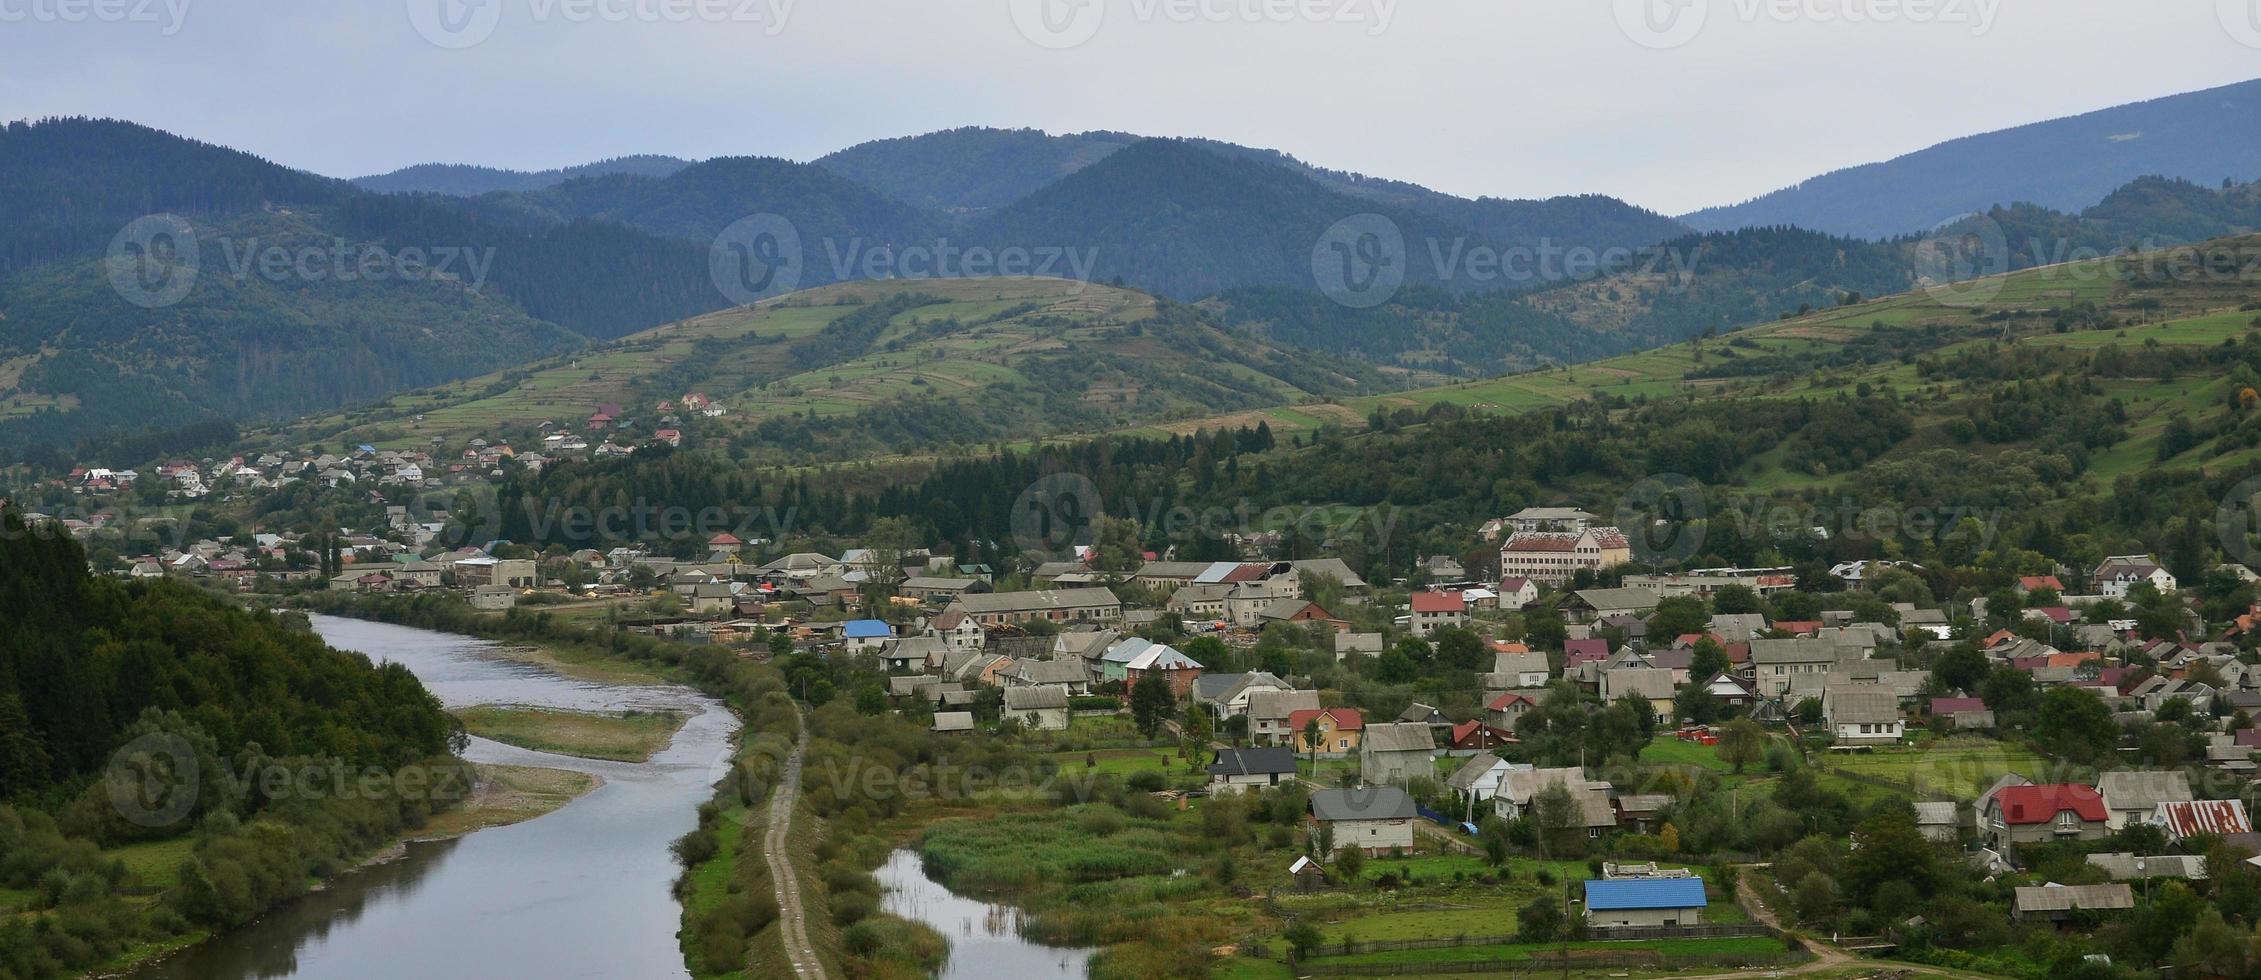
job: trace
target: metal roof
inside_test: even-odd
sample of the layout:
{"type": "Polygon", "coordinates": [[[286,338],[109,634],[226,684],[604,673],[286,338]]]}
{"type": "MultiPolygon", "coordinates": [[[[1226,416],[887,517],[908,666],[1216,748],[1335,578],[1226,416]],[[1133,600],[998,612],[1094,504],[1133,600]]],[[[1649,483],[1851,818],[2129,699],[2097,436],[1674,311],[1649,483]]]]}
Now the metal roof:
{"type": "Polygon", "coordinates": [[[1700,908],[1708,904],[1702,878],[1595,879],[1585,882],[1587,908],[1594,911],[1700,908]]]}

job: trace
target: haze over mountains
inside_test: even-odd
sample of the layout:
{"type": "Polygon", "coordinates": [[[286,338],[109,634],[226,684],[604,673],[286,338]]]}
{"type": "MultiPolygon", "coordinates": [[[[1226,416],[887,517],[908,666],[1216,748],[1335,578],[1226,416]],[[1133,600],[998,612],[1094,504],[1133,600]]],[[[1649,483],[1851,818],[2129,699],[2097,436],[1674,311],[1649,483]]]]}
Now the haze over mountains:
{"type": "Polygon", "coordinates": [[[2214,89],[2173,96],[1951,141],[1888,161],[1825,174],[1748,202],[1698,211],[1681,219],[1702,230],[1721,230],[1785,224],[1845,235],[1879,239],[1923,231],[1962,215],[2020,202],[2060,210],[2078,210],[2098,203],[2116,189],[2142,176],[2167,176],[2206,184],[2261,179],[2261,79],[2214,89]]]}
{"type": "Polygon", "coordinates": [[[734,305],[712,266],[718,234],[749,215],[782,215],[799,241],[791,286],[918,273],[893,263],[908,250],[1009,249],[1061,259],[1032,271],[1118,284],[1192,306],[1169,309],[1260,343],[1379,366],[1357,389],[1490,375],[1635,351],[1845,300],[1905,291],[1926,281],[1913,233],[1948,215],[1984,211],[2008,253],[1969,272],[2004,271],[2142,243],[2171,244],[2261,230],[2261,192],[2221,180],[2261,178],[2261,126],[2244,125],[2261,96],[2261,81],[1991,134],[1817,180],[1758,201],[1675,220],[1605,196],[1470,200],[1404,182],[1319,168],[1282,153],[1203,139],[1151,139],[1125,133],[963,129],[861,144],[809,163],[749,156],[694,162],[644,155],[537,173],[434,164],[350,182],[294,171],[237,151],[122,122],[65,119],[0,129],[0,344],[0,438],[63,442],[148,427],[152,418],[265,420],[333,410],[607,341],[734,305]],[[1403,282],[1369,308],[1323,297],[1316,256],[1339,221],[1378,214],[1405,244],[1385,258],[1403,282]],[[467,261],[410,275],[343,277],[255,261],[274,248],[293,256],[459,252],[467,261]],[[176,214],[194,226],[189,256],[120,253],[121,229],[149,214],[176,214]],[[186,269],[191,288],[174,303],[134,303],[116,285],[120,271],[161,278],[186,269]],[[1576,269],[1564,249],[1614,256],[1576,269]]]}

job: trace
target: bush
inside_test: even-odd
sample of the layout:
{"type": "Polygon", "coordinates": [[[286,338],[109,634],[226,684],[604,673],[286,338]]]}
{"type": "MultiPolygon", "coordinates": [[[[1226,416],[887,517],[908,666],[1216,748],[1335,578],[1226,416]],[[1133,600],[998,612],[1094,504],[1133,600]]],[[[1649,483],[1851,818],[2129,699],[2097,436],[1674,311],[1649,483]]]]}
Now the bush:
{"type": "Polygon", "coordinates": [[[877,911],[878,903],[875,897],[864,893],[857,892],[841,895],[833,895],[831,899],[831,914],[835,924],[844,927],[854,925],[868,918],[877,911]]]}

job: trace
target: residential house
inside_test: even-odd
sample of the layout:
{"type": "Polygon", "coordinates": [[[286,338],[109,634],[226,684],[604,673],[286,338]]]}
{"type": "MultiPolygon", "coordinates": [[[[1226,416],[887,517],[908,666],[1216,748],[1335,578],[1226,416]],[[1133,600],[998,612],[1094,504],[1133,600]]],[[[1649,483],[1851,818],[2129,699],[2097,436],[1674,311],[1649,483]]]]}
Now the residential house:
{"type": "Polygon", "coordinates": [[[1004,675],[1005,687],[1044,686],[1059,686],[1073,696],[1089,694],[1091,679],[1087,666],[1079,659],[1058,659],[1048,660],[1024,659],[1017,661],[1012,669],[1004,675]]]}
{"type": "Polygon", "coordinates": [[[1827,687],[1821,697],[1824,718],[1829,724],[1835,743],[1842,745],[1874,745],[1900,742],[1905,736],[1905,726],[1893,690],[1881,684],[1865,683],[1849,683],[1827,687]]]}
{"type": "Polygon", "coordinates": [[[1209,790],[1212,796],[1294,784],[1297,773],[1297,758],[1292,749],[1286,747],[1241,748],[1218,749],[1215,761],[1206,768],[1210,776],[1209,790]]]}
{"type": "Polygon", "coordinates": [[[1411,618],[1409,627],[1417,634],[1427,636],[1442,628],[1465,626],[1468,621],[1468,609],[1462,592],[1416,592],[1409,597],[1411,618]]]}
{"type": "Polygon", "coordinates": [[[970,734],[975,730],[974,717],[971,712],[943,712],[935,714],[930,730],[937,734],[965,735],[970,734]]]}
{"type": "Polygon", "coordinates": [[[1508,773],[1522,769],[1530,769],[1528,765],[1512,763],[1485,751],[1471,757],[1447,779],[1447,787],[1463,801],[1463,821],[1472,823],[1476,821],[1477,804],[1485,804],[1498,794],[1502,782],[1508,773]]]}
{"type": "Polygon", "coordinates": [[[1361,779],[1368,784],[1406,786],[1415,778],[1432,778],[1436,772],[1432,760],[1438,747],[1432,730],[1427,724],[1398,722],[1366,726],[1359,745],[1361,779]]]}
{"type": "Polygon", "coordinates": [[[1066,730],[1069,724],[1069,705],[1067,688],[1057,685],[1045,684],[1032,686],[1010,686],[1005,688],[1003,700],[1003,718],[1018,721],[1025,729],[1046,731],[1066,730]]]}
{"type": "Polygon", "coordinates": [[[2100,794],[2092,787],[2080,784],[2034,784],[2003,787],[1992,792],[1980,814],[1982,833],[1999,853],[2011,854],[2017,844],[2071,840],[2097,840],[2110,834],[2109,817],[2100,794]]]}
{"type": "Polygon", "coordinates": [[[1699,925],[1708,902],[1703,879],[1694,877],[1676,878],[1659,877],[1592,880],[1585,881],[1585,912],[1587,925],[1596,929],[1689,926],[1699,925]]]}
{"type": "Polygon", "coordinates": [[[952,649],[942,638],[930,634],[897,639],[883,646],[879,652],[879,657],[886,662],[891,673],[896,674],[917,673],[941,664],[952,649]]]}
{"type": "Polygon", "coordinates": [[[2115,832],[2150,819],[2162,803],[2192,801],[2194,797],[2186,772],[2178,770],[2136,771],[2108,771],[2099,775],[2096,786],[2107,813],[2107,827],[2115,832]]]}
{"type": "Polygon", "coordinates": [[[2121,599],[2126,597],[2130,588],[2139,582],[2148,582],[2162,593],[2175,591],[2177,587],[2175,577],[2164,569],[2157,559],[2148,555],[2106,557],[2091,574],[2098,594],[2108,598],[2121,599]]]}
{"type": "Polygon", "coordinates": [[[2060,921],[2071,918],[2077,913],[2117,912],[2134,909],[2134,895],[2130,886],[2123,883],[2069,886],[2054,884],[2015,888],[2012,908],[2013,918],[2022,921],[2060,921]]]}
{"type": "Polygon", "coordinates": [[[1270,673],[1259,671],[1235,674],[1204,674],[1193,684],[1190,694],[1195,704],[1205,708],[1221,720],[1241,716],[1248,711],[1250,696],[1260,691],[1293,691],[1292,684],[1270,673]]]}
{"type": "Polygon", "coordinates": [[[1327,857],[1355,847],[1369,856],[1380,856],[1394,851],[1409,850],[1414,846],[1414,821],[1419,819],[1414,801],[1405,791],[1392,785],[1355,789],[1325,789],[1312,792],[1309,803],[1314,829],[1325,827],[1330,834],[1333,846],[1327,857]]]}
{"type": "Polygon", "coordinates": [[[1612,800],[1619,826],[1631,832],[1645,834],[1658,830],[1663,812],[1675,802],[1672,796],[1661,794],[1622,794],[1612,800]]]}
{"type": "Polygon", "coordinates": [[[1335,707],[1300,709],[1292,712],[1287,720],[1287,728],[1292,734],[1292,741],[1297,753],[1340,757],[1359,750],[1365,728],[1361,712],[1355,709],[1335,707]],[[1315,721],[1317,725],[1317,739],[1309,739],[1307,730],[1315,721]]]}
{"type": "Polygon", "coordinates": [[[1245,714],[1248,720],[1248,736],[1258,745],[1276,745],[1289,744],[1296,729],[1291,724],[1291,719],[1300,712],[1319,709],[1320,705],[1317,691],[1273,690],[1258,690],[1249,696],[1245,714]]]}
{"type": "Polygon", "coordinates": [[[1601,673],[1601,695],[1605,702],[1614,703],[1620,698],[1631,696],[1645,700],[1656,720],[1661,724],[1670,725],[1675,718],[1675,679],[1673,670],[1658,668],[1621,668],[1601,673]]]}
{"type": "Polygon", "coordinates": [[[1955,842],[1959,837],[1959,832],[1965,824],[1959,812],[1957,803],[1950,801],[1920,801],[1913,804],[1918,831],[1928,839],[1940,842],[1955,842]]]}
{"type": "Polygon", "coordinates": [[[1352,654],[1379,657],[1384,652],[1383,635],[1379,633],[1358,633],[1345,632],[1334,635],[1334,652],[1338,663],[1352,654]]]}
{"type": "Polygon", "coordinates": [[[1644,588],[1618,588],[1614,589],[1588,589],[1575,591],[1564,604],[1564,615],[1576,623],[1593,623],[1620,616],[1645,619],[1654,612],[1661,596],[1653,590],[1644,588]]]}
{"type": "Polygon", "coordinates": [[[939,638],[953,650],[964,651],[979,649],[986,645],[986,631],[973,617],[961,611],[946,611],[928,622],[927,634],[939,638]]]}
{"type": "Polygon", "coordinates": [[[2231,800],[2177,801],[2160,802],[2147,821],[2163,830],[2170,841],[2181,841],[2200,836],[2221,837],[2253,834],[2253,826],[2241,800],[2231,800]]]}
{"type": "Polygon", "coordinates": [[[1504,691],[1486,704],[1487,722],[1491,727],[1513,733],[1516,729],[1516,724],[1525,713],[1538,707],[1545,693],[1542,688],[1504,691]]]}
{"type": "Polygon", "coordinates": [[[1588,780],[1580,767],[1513,771],[1505,776],[1493,801],[1495,814],[1504,820],[1513,820],[1535,813],[1538,797],[1557,785],[1569,792],[1578,812],[1578,818],[1592,837],[1616,826],[1617,815],[1610,801],[1610,783],[1588,780]]]}
{"type": "Polygon", "coordinates": [[[2205,857],[2195,855],[2140,855],[2130,852],[2094,853],[2085,856],[2088,864],[2104,870],[2113,882],[2145,881],[2157,879],[2203,880],[2207,878],[2205,857]]]}
{"type": "Polygon", "coordinates": [[[1505,611],[1520,611],[1538,600],[1540,593],[1537,583],[1526,577],[1518,576],[1507,576],[1502,579],[1496,591],[1498,607],[1505,611]]]}
{"type": "Polygon", "coordinates": [[[1801,674],[1826,674],[1865,658],[1863,649],[1826,639],[1761,639],[1752,640],[1751,661],[1754,681],[1761,696],[1778,699],[1788,692],[1793,676],[1801,674]]]}
{"type": "Polygon", "coordinates": [[[1123,663],[1124,680],[1132,688],[1151,679],[1160,679],[1168,685],[1174,697],[1183,698],[1189,695],[1196,680],[1201,676],[1203,665],[1171,647],[1158,644],[1148,644],[1146,648],[1123,663]]]}
{"type": "Polygon", "coordinates": [[[1545,653],[1525,652],[1521,653],[1503,653],[1495,655],[1492,674],[1504,675],[1505,687],[1515,689],[1541,688],[1547,684],[1552,674],[1551,666],[1545,653]]]}
{"type": "Polygon", "coordinates": [[[853,620],[843,624],[841,634],[845,652],[856,653],[876,651],[894,638],[892,627],[883,620],[853,620]]]}

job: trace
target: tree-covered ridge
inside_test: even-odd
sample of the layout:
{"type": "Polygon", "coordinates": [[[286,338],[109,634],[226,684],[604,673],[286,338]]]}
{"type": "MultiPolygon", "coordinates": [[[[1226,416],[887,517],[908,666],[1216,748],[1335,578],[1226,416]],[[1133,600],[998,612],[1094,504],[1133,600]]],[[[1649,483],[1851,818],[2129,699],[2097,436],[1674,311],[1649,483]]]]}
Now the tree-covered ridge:
{"type": "Polygon", "coordinates": [[[815,165],[915,206],[946,213],[978,212],[1002,207],[1138,141],[1139,137],[1106,131],[1052,136],[1040,130],[966,127],[914,136],[877,140],[840,150],[814,161],[815,165]]]}
{"type": "Polygon", "coordinates": [[[802,284],[817,285],[836,279],[826,246],[839,250],[934,243],[942,225],[930,215],[819,167],[768,157],[726,157],[693,164],[663,178],[621,174],[578,178],[535,193],[489,196],[473,203],[491,215],[531,214],[548,221],[597,220],[631,227],[655,235],[692,241],[703,248],[732,223],[757,214],[784,216],[799,234],[806,259],[802,284]]]}
{"type": "Polygon", "coordinates": [[[175,581],[133,582],[88,576],[81,547],[55,528],[26,528],[17,513],[0,512],[0,621],[10,625],[0,632],[0,800],[56,800],[78,793],[126,740],[130,728],[149,711],[172,712],[230,757],[254,745],[270,757],[317,756],[387,768],[447,752],[451,724],[437,703],[405,668],[330,649],[308,630],[289,628],[268,614],[244,612],[175,581]]]}
{"type": "Polygon", "coordinates": [[[429,193],[460,197],[473,197],[493,192],[521,192],[541,190],[575,178],[619,174],[666,177],[690,165],[690,161],[662,155],[633,155],[560,168],[530,172],[463,164],[418,164],[383,174],[355,178],[353,183],[364,190],[394,194],[429,193]]]}
{"type": "Polygon", "coordinates": [[[285,168],[249,154],[125,123],[74,117],[7,124],[0,132],[0,202],[0,280],[15,272],[100,252],[126,223],[149,213],[173,212],[192,217],[238,213],[272,204],[331,205],[356,193],[344,182],[285,168]]]}
{"type": "Polygon", "coordinates": [[[2226,179],[2249,181],[2261,176],[2261,81],[2248,81],[1950,141],[1892,160],[1821,175],[1748,202],[1696,212],[1682,219],[1706,231],[1787,224],[1876,240],[1917,233],[1958,216],[2025,202],[2065,212],[2089,207],[2143,175],[2166,175],[2211,185],[2226,179]]]}

